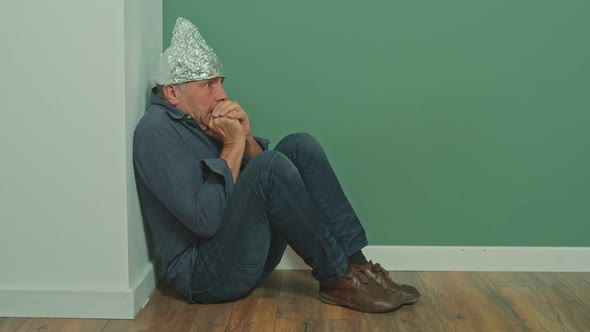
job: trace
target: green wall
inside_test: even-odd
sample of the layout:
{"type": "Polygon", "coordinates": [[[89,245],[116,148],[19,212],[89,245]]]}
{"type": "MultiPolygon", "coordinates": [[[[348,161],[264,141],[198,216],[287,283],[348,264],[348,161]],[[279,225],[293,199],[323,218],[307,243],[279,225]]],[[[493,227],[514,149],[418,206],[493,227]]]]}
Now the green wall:
{"type": "Polygon", "coordinates": [[[164,0],[164,47],[168,47],[175,18],[182,15],[194,22],[221,59],[228,75],[225,85],[232,99],[239,101],[250,114],[255,134],[271,138],[275,145],[282,136],[295,131],[307,131],[322,141],[347,194],[364,224],[372,245],[584,246],[590,246],[590,129],[590,2],[531,0],[516,1],[430,0],[393,1],[311,0],[226,0],[164,0]]]}

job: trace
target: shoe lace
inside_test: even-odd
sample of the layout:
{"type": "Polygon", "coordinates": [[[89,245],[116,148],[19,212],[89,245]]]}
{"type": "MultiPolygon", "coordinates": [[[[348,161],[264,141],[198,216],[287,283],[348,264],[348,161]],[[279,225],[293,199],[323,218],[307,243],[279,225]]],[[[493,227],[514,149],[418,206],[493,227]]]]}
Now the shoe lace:
{"type": "Polygon", "coordinates": [[[371,271],[374,273],[379,273],[383,274],[383,277],[389,280],[389,282],[393,284],[394,286],[399,287],[399,284],[394,281],[390,276],[390,273],[386,270],[378,263],[372,265],[371,271]]]}
{"type": "Polygon", "coordinates": [[[389,272],[384,269],[379,263],[375,263],[377,264],[373,264],[372,268],[371,266],[371,271],[375,273],[382,273],[386,276],[389,276],[389,272]]]}
{"type": "Polygon", "coordinates": [[[352,268],[349,273],[345,276],[348,280],[351,280],[356,286],[360,283],[364,284],[365,285],[369,283],[369,277],[368,277],[359,269],[352,268]]]}

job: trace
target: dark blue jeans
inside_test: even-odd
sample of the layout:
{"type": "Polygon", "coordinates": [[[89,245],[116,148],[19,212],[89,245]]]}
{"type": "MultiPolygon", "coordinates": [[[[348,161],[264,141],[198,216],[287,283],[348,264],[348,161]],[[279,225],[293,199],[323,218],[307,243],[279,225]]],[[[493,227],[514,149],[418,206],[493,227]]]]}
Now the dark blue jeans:
{"type": "Polygon", "coordinates": [[[191,302],[207,303],[229,301],[246,295],[267,277],[275,268],[281,259],[287,244],[311,267],[313,276],[320,281],[335,282],[342,278],[348,268],[348,257],[367,245],[365,231],[347,199],[320,144],[309,134],[292,134],[280,141],[275,150],[262,152],[250,161],[239,176],[220,227],[214,236],[200,244],[195,251],[194,268],[190,284],[191,302]]]}

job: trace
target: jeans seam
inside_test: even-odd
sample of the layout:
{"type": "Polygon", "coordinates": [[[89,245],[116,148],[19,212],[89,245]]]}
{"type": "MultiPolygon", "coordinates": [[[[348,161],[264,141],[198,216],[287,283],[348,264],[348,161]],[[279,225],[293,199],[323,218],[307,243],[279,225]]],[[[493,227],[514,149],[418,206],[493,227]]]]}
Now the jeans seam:
{"type": "Polygon", "coordinates": [[[275,159],[281,152],[276,152],[272,157],[268,164],[266,171],[262,173],[271,173],[270,170],[271,167],[273,162],[275,159]]]}
{"type": "MultiPolygon", "coordinates": [[[[335,222],[330,217],[325,211],[320,202],[318,193],[319,191],[314,187],[316,186],[311,185],[310,196],[315,199],[317,200],[317,204],[316,204],[318,208],[324,216],[330,223],[332,226],[335,222]]],[[[349,249],[346,245],[343,240],[338,234],[334,234],[330,228],[331,227],[327,227],[330,233],[336,240],[340,246],[344,248],[349,249]]],[[[347,251],[345,250],[343,249],[343,251],[347,251]]]]}

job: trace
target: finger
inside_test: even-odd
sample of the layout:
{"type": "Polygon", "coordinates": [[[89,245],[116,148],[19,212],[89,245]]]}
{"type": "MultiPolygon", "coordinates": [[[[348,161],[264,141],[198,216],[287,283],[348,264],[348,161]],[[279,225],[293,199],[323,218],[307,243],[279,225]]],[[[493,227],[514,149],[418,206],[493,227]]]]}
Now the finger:
{"type": "Polygon", "coordinates": [[[224,102],[224,103],[215,108],[213,112],[213,116],[218,117],[223,117],[233,110],[238,108],[239,106],[237,103],[233,102],[224,102]]]}
{"type": "Polygon", "coordinates": [[[210,130],[213,125],[213,123],[215,119],[213,116],[209,116],[206,127],[210,130]]]}
{"type": "Polygon", "coordinates": [[[205,131],[209,128],[208,127],[207,125],[209,121],[208,116],[209,118],[209,114],[207,114],[203,120],[199,121],[197,121],[197,123],[202,130],[205,131]]]}
{"type": "Polygon", "coordinates": [[[212,119],[211,113],[209,113],[205,115],[205,117],[201,120],[197,121],[198,124],[203,131],[207,130],[211,119],[212,119]]]}
{"type": "Polygon", "coordinates": [[[238,114],[240,118],[244,119],[248,119],[248,115],[244,109],[236,102],[237,108],[234,110],[236,110],[235,114],[232,115],[232,117],[236,117],[238,114]]]}
{"type": "Polygon", "coordinates": [[[206,127],[208,126],[202,126],[206,128],[203,129],[204,134],[206,134],[208,136],[212,137],[214,136],[214,132],[210,126],[206,127]]]}
{"type": "Polygon", "coordinates": [[[241,122],[237,119],[232,119],[226,116],[227,117],[222,117],[214,118],[213,125],[216,126],[222,126],[235,122],[239,123],[241,122]]]}
{"type": "Polygon", "coordinates": [[[236,109],[234,109],[226,114],[226,117],[232,119],[237,119],[241,121],[247,118],[245,112],[242,112],[236,109]]]}
{"type": "Polygon", "coordinates": [[[231,102],[227,100],[225,100],[216,104],[211,111],[211,115],[214,117],[218,117],[219,111],[223,109],[227,103],[231,102]]]}
{"type": "Polygon", "coordinates": [[[224,105],[223,109],[220,114],[220,116],[227,116],[233,113],[245,113],[241,107],[237,102],[231,102],[231,103],[224,105]]]}
{"type": "Polygon", "coordinates": [[[214,131],[220,130],[224,128],[234,122],[240,123],[239,120],[235,119],[231,119],[227,117],[212,117],[209,126],[210,129],[214,131]]]}

